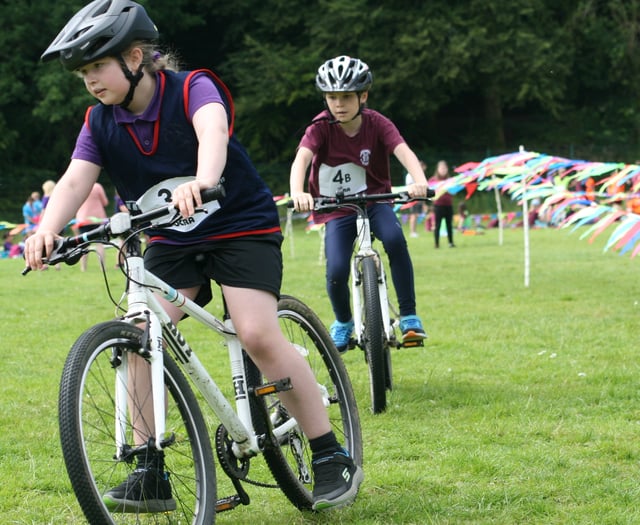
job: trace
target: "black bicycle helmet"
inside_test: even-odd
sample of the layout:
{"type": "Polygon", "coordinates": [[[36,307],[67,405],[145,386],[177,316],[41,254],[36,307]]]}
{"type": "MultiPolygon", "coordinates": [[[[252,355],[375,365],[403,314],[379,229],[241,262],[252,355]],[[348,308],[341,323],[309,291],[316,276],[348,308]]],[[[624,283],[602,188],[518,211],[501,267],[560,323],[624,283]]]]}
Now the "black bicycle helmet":
{"type": "Polygon", "coordinates": [[[319,90],[323,92],[360,92],[365,91],[371,86],[373,78],[370,70],[366,63],[356,58],[352,58],[344,55],[326,61],[318,70],[316,77],[316,85],[319,90]]]}
{"type": "Polygon", "coordinates": [[[66,69],[72,71],[98,59],[108,56],[119,57],[134,40],[155,40],[159,36],[157,28],[141,5],[129,0],[94,0],[75,14],[41,56],[41,60],[49,60],[58,57],[66,69]]]}

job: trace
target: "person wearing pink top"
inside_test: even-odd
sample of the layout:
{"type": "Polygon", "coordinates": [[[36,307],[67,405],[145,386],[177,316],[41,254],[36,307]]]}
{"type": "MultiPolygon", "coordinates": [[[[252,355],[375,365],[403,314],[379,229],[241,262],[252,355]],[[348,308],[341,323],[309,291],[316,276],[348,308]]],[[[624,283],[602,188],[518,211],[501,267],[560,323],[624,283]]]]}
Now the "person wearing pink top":
{"type": "Polygon", "coordinates": [[[451,194],[446,191],[442,192],[438,191],[437,186],[450,178],[448,163],[441,159],[437,164],[435,172],[429,182],[436,187],[436,198],[433,200],[433,204],[435,219],[434,232],[435,248],[439,248],[440,242],[440,233],[442,222],[445,223],[450,248],[456,247],[453,240],[453,198],[451,194]]]}
{"type": "MultiPolygon", "coordinates": [[[[93,229],[101,222],[107,218],[106,206],[108,205],[108,199],[101,183],[95,182],[87,198],[76,212],[75,223],[75,227],[80,233],[84,233],[93,229]]],[[[104,247],[101,243],[96,243],[96,250],[102,260],[104,259],[104,247]]],[[[87,255],[83,255],[80,262],[81,266],[81,271],[85,272],[87,268],[87,255]]]]}

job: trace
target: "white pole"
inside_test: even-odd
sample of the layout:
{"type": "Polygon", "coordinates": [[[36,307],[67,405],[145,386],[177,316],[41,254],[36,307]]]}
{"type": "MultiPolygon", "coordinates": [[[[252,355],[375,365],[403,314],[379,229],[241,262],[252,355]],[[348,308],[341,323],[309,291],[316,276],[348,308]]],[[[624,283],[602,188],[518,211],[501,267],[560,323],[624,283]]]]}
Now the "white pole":
{"type": "Polygon", "coordinates": [[[285,233],[284,237],[289,240],[290,250],[290,254],[293,259],[295,256],[294,238],[293,223],[292,225],[293,208],[287,208],[287,213],[285,229],[285,233]]]}
{"type": "MultiPolygon", "coordinates": [[[[530,282],[530,251],[529,234],[528,211],[528,202],[526,196],[528,173],[525,171],[523,175],[522,209],[523,219],[524,250],[524,286],[528,289],[530,282]]],[[[525,152],[524,146],[520,145],[520,153],[525,152]]]]}
{"type": "Polygon", "coordinates": [[[499,240],[499,246],[503,246],[503,219],[502,208],[501,204],[500,193],[498,189],[497,184],[495,184],[495,176],[492,172],[492,179],[494,183],[494,192],[496,203],[497,214],[498,218],[499,240]]]}

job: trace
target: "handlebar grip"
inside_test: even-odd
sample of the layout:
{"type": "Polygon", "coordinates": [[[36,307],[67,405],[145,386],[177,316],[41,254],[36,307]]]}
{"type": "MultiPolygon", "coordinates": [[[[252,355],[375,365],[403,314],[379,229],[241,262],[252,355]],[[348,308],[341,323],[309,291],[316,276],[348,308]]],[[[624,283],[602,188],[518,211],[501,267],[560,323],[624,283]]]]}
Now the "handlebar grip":
{"type": "Polygon", "coordinates": [[[222,184],[219,184],[214,187],[206,189],[201,192],[201,196],[203,203],[206,203],[226,196],[226,190],[222,184]]]}
{"type": "Polygon", "coordinates": [[[427,191],[426,196],[427,198],[431,198],[435,196],[435,190],[431,188],[428,188],[427,191]]]}

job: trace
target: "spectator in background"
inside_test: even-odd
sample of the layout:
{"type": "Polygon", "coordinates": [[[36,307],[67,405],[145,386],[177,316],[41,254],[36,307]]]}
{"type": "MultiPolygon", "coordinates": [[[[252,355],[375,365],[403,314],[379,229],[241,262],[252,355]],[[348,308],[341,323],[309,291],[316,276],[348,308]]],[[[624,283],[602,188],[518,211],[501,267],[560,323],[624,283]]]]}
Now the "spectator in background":
{"type": "MultiPolygon", "coordinates": [[[[76,213],[76,222],[75,226],[80,233],[85,233],[93,229],[101,222],[107,218],[106,208],[108,201],[104,188],[100,183],[95,182],[87,198],[76,213]]],[[[96,250],[102,261],[104,258],[104,246],[99,243],[95,243],[96,250]]],[[[87,255],[83,255],[80,262],[81,266],[81,271],[85,272],[87,268],[87,255]]]]}
{"type": "Polygon", "coordinates": [[[5,232],[4,235],[3,242],[4,240],[3,246],[2,258],[8,257],[10,253],[13,246],[13,237],[9,232],[5,232]]]}
{"type": "MultiPolygon", "coordinates": [[[[46,208],[51,195],[56,184],[53,180],[48,180],[43,183],[42,188],[43,192],[42,205],[42,214],[46,208]]],[[[54,268],[59,271],[61,266],[58,263],[54,268]]],[[[62,231],[60,233],[62,236],[62,231]]]]}
{"type": "Polygon", "coordinates": [[[42,210],[46,209],[47,204],[55,186],[55,182],[52,180],[48,180],[43,183],[42,188],[43,192],[42,205],[42,210]]]}
{"type": "Polygon", "coordinates": [[[470,228],[469,213],[464,202],[460,202],[458,206],[457,225],[456,227],[458,231],[464,232],[470,228]]]}
{"type": "Polygon", "coordinates": [[[42,203],[39,192],[32,192],[27,199],[22,208],[23,218],[24,223],[26,224],[25,233],[27,235],[33,232],[37,227],[42,209],[42,203]]]}
{"type": "Polygon", "coordinates": [[[589,177],[585,182],[585,195],[587,199],[593,202],[595,201],[596,190],[595,189],[596,183],[595,185],[595,180],[593,177],[589,177]]]}
{"type": "MultiPolygon", "coordinates": [[[[419,216],[423,213],[423,206],[422,202],[418,201],[414,201],[409,209],[408,218],[410,233],[410,237],[417,238],[418,234],[416,230],[416,226],[418,221],[419,216]]],[[[408,171],[405,176],[405,185],[408,186],[414,183],[414,179],[408,171]]],[[[426,173],[427,168],[427,164],[422,160],[420,160],[420,164],[424,173],[426,173]]]]}
{"type": "Polygon", "coordinates": [[[429,182],[431,187],[435,187],[437,198],[433,200],[433,206],[435,218],[434,229],[435,248],[439,248],[440,235],[441,225],[443,221],[445,222],[448,240],[451,248],[455,247],[453,237],[453,196],[446,191],[442,192],[438,190],[438,186],[450,177],[448,163],[444,160],[440,160],[437,164],[434,174],[429,182]]]}

